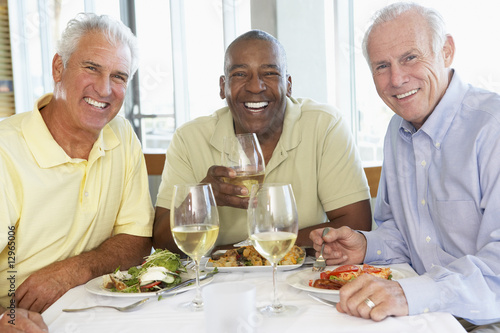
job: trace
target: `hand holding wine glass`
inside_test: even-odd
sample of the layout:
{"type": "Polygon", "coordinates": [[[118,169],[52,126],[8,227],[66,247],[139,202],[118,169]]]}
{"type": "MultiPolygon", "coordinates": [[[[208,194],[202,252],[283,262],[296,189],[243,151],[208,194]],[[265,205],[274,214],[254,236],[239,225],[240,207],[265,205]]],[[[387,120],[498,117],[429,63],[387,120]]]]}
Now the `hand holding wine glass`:
{"type": "Polygon", "coordinates": [[[232,168],[236,171],[236,178],[223,177],[223,181],[234,185],[239,185],[247,187],[249,194],[251,189],[252,185],[263,183],[265,175],[265,163],[262,151],[257,137],[255,133],[247,133],[243,134],[237,134],[233,137],[225,137],[224,140],[221,165],[232,168]]]}
{"type": "Polygon", "coordinates": [[[258,309],[264,314],[272,316],[287,315],[295,312],[297,308],[293,306],[286,306],[281,304],[277,296],[277,264],[291,249],[295,243],[298,232],[298,215],[294,195],[290,184],[261,184],[252,186],[248,209],[248,231],[251,242],[259,253],[271,263],[273,274],[273,286],[274,296],[272,304],[258,309]]]}
{"type": "Polygon", "coordinates": [[[217,208],[211,185],[209,184],[183,184],[174,186],[174,193],[170,215],[171,228],[174,240],[180,250],[190,257],[195,262],[196,282],[196,296],[190,304],[191,309],[197,311],[203,309],[203,299],[202,301],[199,279],[199,265],[201,258],[207,254],[213,247],[217,238],[219,231],[219,217],[217,208]]]}

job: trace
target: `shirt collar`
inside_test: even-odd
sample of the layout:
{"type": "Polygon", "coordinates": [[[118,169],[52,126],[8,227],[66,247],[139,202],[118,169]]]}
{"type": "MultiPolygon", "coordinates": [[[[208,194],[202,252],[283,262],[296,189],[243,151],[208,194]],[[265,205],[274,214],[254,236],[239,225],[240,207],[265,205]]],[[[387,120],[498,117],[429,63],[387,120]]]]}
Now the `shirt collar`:
{"type": "MultiPolygon", "coordinates": [[[[49,168],[69,162],[77,162],[82,160],[77,159],[73,159],[67,155],[63,149],[59,146],[52,136],[45,123],[40,113],[40,109],[46,106],[51,100],[54,94],[50,93],[39,98],[35,103],[33,110],[29,116],[25,118],[22,124],[22,132],[27,144],[35,159],[41,168],[49,168]]],[[[116,147],[120,143],[112,128],[107,124],[101,132],[93,147],[89,156],[89,161],[97,159],[100,156],[104,155],[106,150],[110,150],[116,147]]]]}
{"type": "Polygon", "coordinates": [[[415,130],[414,126],[406,120],[402,119],[400,128],[400,132],[406,137],[421,131],[424,132],[432,139],[434,147],[438,149],[443,141],[446,134],[450,127],[453,120],[460,108],[463,99],[468,88],[467,84],[463,82],[457,73],[453,70],[453,75],[449,85],[445,93],[440,101],[418,132],[415,130]]]}
{"type": "Polygon", "coordinates": [[[439,148],[445,137],[456,115],[460,109],[462,102],[467,90],[467,86],[460,78],[457,73],[454,72],[450,83],[445,93],[440,101],[421,129],[429,135],[433,141],[435,147],[439,148]]]}

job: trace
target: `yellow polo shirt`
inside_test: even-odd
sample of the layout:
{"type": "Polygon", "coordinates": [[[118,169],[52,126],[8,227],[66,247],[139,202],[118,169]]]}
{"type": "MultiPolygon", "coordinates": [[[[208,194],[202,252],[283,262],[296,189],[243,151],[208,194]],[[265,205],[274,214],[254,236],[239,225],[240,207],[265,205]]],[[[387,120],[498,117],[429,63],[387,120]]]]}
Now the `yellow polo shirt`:
{"type": "Polygon", "coordinates": [[[148,237],[152,236],[153,210],[149,190],[146,167],[140,144],[128,121],[119,115],[105,126],[92,149],[88,160],[70,158],[52,137],[41,116],[39,109],[47,104],[53,96],[49,93],[38,100],[33,111],[15,115],[0,122],[0,305],[8,306],[8,294],[12,294],[11,281],[17,287],[32,273],[50,264],[95,248],[111,236],[122,233],[148,237]]]}
{"type": "MultiPolygon", "coordinates": [[[[300,229],[321,223],[326,220],[326,212],[369,198],[369,189],[359,156],[350,132],[339,112],[331,106],[317,103],[308,99],[298,99],[288,98],[282,135],[266,168],[265,183],[290,183],[294,192],[298,208],[299,224],[300,229]]],[[[167,150],[165,166],[157,199],[157,206],[170,209],[174,184],[199,182],[205,177],[210,166],[221,164],[222,141],[224,136],[234,136],[233,119],[229,108],[225,107],[208,116],[198,118],[178,128],[167,150]]],[[[247,237],[246,210],[219,206],[220,228],[217,245],[239,242],[247,237]]]]}

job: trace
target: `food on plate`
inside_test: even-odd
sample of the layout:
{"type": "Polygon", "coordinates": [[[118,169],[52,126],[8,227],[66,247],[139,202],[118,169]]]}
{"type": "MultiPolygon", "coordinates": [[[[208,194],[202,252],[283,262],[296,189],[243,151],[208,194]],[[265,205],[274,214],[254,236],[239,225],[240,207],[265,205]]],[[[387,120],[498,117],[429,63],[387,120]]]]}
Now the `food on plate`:
{"type": "Polygon", "coordinates": [[[353,280],[363,274],[369,274],[390,280],[392,277],[392,270],[388,267],[376,267],[366,264],[362,265],[343,265],[331,271],[325,271],[320,273],[320,278],[315,280],[310,280],[308,285],[316,288],[325,289],[337,290],[347,283],[353,280]]]}
{"type": "MultiPolygon", "coordinates": [[[[226,251],[222,256],[213,256],[209,260],[213,265],[215,267],[229,267],[252,266],[270,266],[270,262],[258,253],[252,245],[249,245],[226,251]]],[[[277,265],[295,265],[303,262],[305,255],[305,251],[301,248],[295,245],[291,249],[277,265]]]]}
{"type": "Polygon", "coordinates": [[[144,263],[140,266],[136,267],[132,267],[127,271],[121,271],[118,267],[114,273],[103,276],[103,287],[111,291],[117,292],[130,293],[152,292],[178,285],[181,281],[180,273],[187,271],[180,259],[179,255],[166,250],[162,250],[158,249],[149,256],[145,257],[144,263]]]}

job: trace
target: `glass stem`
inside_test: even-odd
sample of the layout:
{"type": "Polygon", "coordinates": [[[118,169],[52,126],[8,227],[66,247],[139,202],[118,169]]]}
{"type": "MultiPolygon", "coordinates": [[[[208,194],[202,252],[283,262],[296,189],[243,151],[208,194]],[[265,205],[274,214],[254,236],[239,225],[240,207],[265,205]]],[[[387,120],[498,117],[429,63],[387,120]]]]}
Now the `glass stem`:
{"type": "Polygon", "coordinates": [[[196,293],[195,297],[192,302],[194,307],[197,308],[202,308],[203,306],[203,302],[201,292],[199,274],[199,260],[197,260],[193,259],[193,260],[195,264],[196,284],[196,293]]]}
{"type": "Polygon", "coordinates": [[[282,309],[282,305],[279,300],[278,298],[277,289],[277,282],[278,284],[277,277],[277,265],[276,263],[272,263],[273,279],[273,300],[272,307],[274,312],[280,312],[282,309]]]}

